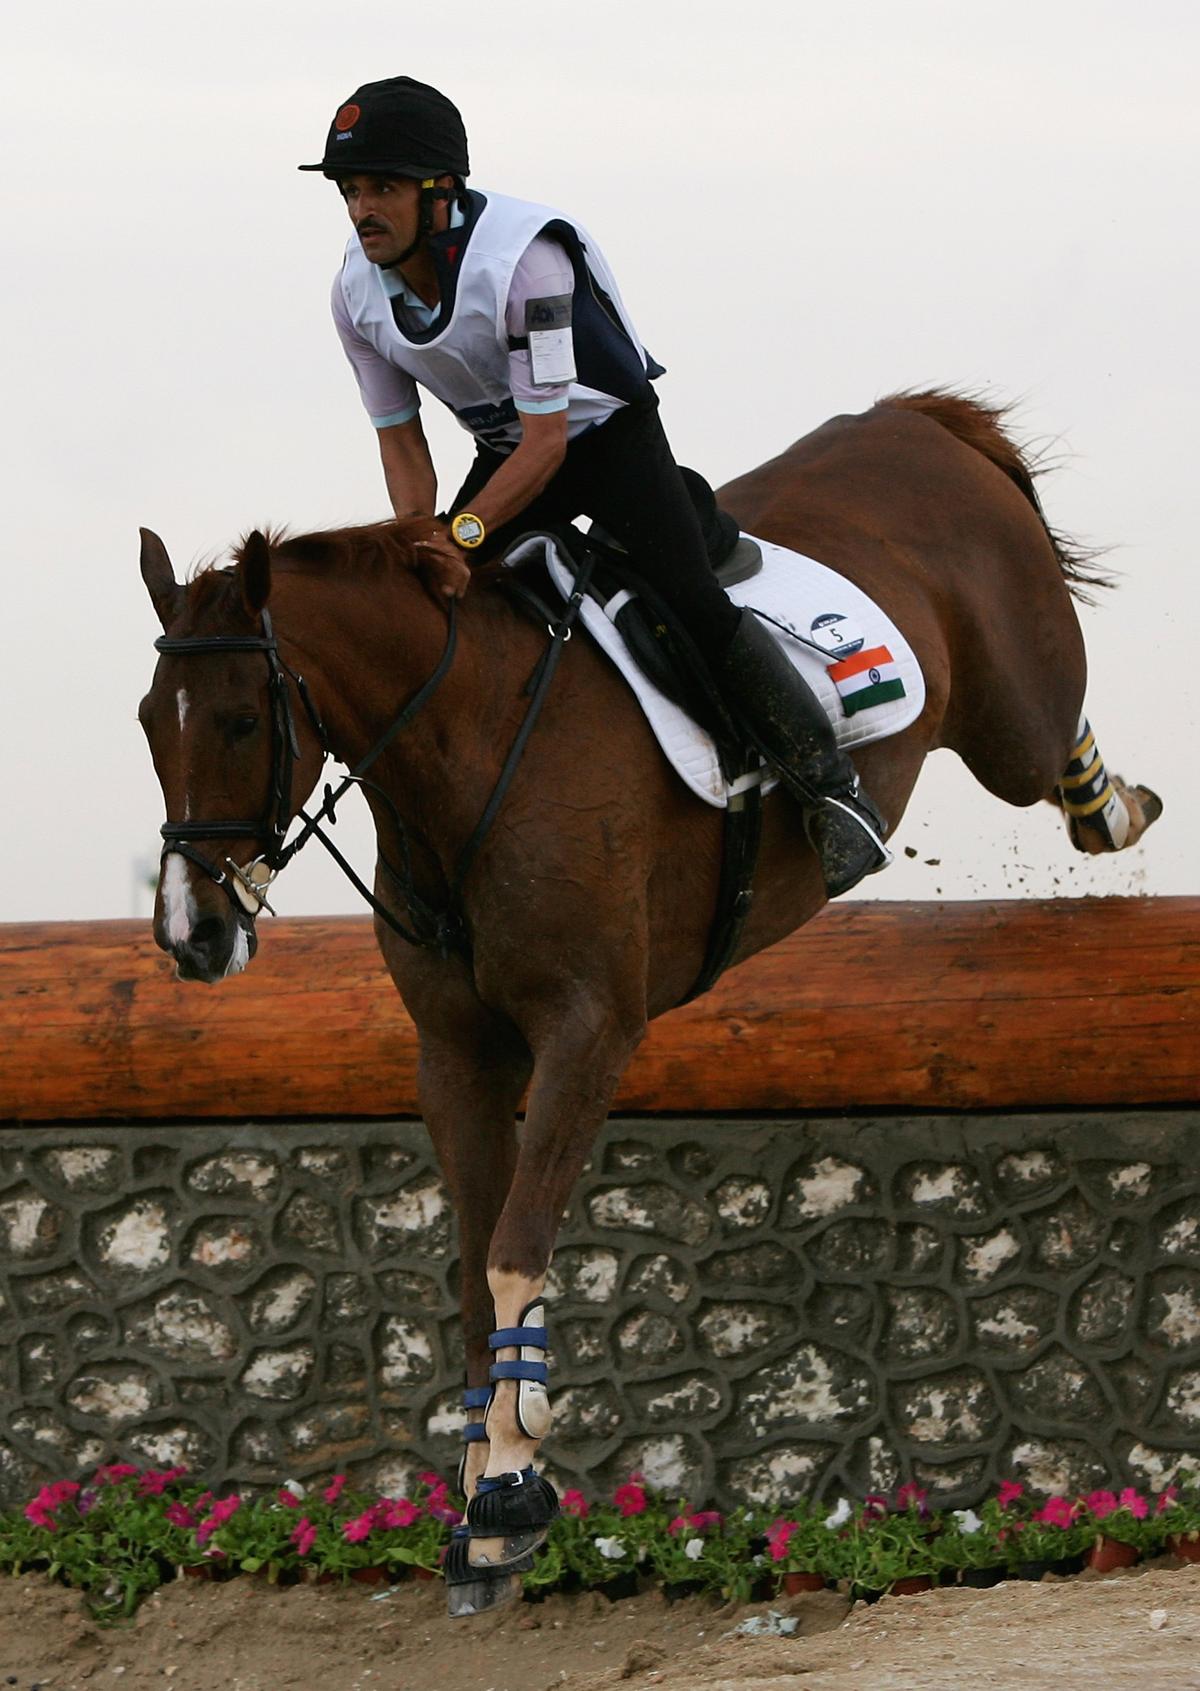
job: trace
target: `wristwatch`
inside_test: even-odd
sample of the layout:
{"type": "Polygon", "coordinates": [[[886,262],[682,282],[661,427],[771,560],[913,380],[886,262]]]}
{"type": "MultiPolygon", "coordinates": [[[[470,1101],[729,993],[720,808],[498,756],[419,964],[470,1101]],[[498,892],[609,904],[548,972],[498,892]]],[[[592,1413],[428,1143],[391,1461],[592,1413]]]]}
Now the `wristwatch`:
{"type": "Polygon", "coordinates": [[[482,545],[486,532],[483,522],[471,511],[463,511],[455,515],[450,524],[451,537],[459,547],[469,550],[482,545]]]}

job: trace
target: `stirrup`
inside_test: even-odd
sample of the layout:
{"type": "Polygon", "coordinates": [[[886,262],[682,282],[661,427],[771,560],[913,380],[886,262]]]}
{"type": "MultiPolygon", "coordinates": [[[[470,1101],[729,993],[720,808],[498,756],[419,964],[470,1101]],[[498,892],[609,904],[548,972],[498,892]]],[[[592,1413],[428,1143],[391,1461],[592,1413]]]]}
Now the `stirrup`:
{"type": "Polygon", "coordinates": [[[819,805],[805,811],[806,832],[817,854],[829,899],[833,899],[850,890],[867,876],[878,872],[890,864],[893,858],[883,839],[886,824],[873,801],[863,792],[857,775],[853,785],[839,793],[823,795],[819,805]]]}
{"type": "Polygon", "coordinates": [[[458,1494],[465,1496],[466,1488],[466,1467],[470,1444],[478,1442],[486,1442],[488,1437],[485,1423],[486,1412],[492,1402],[493,1390],[491,1386],[465,1388],[462,1397],[463,1406],[468,1412],[480,1409],[485,1411],[484,1419],[468,1420],[463,1429],[464,1448],[458,1464],[458,1494]]]}

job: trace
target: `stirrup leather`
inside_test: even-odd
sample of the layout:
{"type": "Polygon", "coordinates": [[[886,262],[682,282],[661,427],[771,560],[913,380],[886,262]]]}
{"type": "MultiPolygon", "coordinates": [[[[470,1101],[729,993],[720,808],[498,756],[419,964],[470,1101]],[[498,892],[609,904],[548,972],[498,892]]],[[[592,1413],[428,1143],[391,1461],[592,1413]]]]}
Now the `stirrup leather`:
{"type": "Polygon", "coordinates": [[[517,1359],[493,1362],[488,1375],[493,1383],[510,1380],[517,1383],[516,1419],[519,1428],[526,1438],[541,1440],[550,1431],[551,1413],[547,1387],[548,1377],[546,1354],[548,1343],[545,1325],[545,1298],[539,1296],[522,1311],[517,1327],[498,1329],[490,1334],[488,1344],[493,1351],[514,1347],[520,1352],[517,1359]]]}

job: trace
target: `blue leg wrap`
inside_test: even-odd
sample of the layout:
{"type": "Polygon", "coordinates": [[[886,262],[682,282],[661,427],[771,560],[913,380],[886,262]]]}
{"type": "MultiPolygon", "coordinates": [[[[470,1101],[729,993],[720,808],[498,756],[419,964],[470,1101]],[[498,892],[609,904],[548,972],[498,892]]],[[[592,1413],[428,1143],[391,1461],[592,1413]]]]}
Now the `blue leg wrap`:
{"type": "MultiPolygon", "coordinates": [[[[457,1478],[459,1493],[465,1495],[468,1447],[473,1443],[487,1441],[487,1435],[484,1419],[469,1420],[463,1428],[464,1449],[459,1461],[457,1478]]],[[[465,1388],[462,1399],[463,1405],[468,1412],[482,1410],[486,1411],[492,1400],[493,1390],[491,1386],[465,1388]]]]}
{"type": "MultiPolygon", "coordinates": [[[[531,1466],[519,1472],[511,1472],[480,1479],[466,1513],[472,1537],[503,1540],[503,1548],[493,1561],[471,1565],[507,1567],[541,1543],[560,1506],[554,1487],[531,1466]]],[[[548,1370],[545,1358],[549,1338],[545,1326],[529,1317],[541,1314],[545,1299],[538,1297],[525,1308],[516,1326],[496,1329],[488,1338],[491,1350],[516,1349],[519,1357],[493,1363],[489,1375],[493,1383],[510,1381],[516,1383],[516,1417],[519,1430],[529,1439],[540,1440],[549,1429],[548,1370]]]]}

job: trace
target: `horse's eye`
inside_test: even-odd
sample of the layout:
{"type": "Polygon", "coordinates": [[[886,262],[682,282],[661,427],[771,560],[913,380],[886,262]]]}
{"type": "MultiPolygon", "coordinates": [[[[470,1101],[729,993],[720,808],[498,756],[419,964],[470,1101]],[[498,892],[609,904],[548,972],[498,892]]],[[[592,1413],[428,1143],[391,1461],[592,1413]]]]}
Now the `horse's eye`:
{"type": "Polygon", "coordinates": [[[259,718],[256,714],[247,714],[236,717],[231,724],[231,735],[235,740],[247,737],[255,731],[258,726],[259,718]]]}

